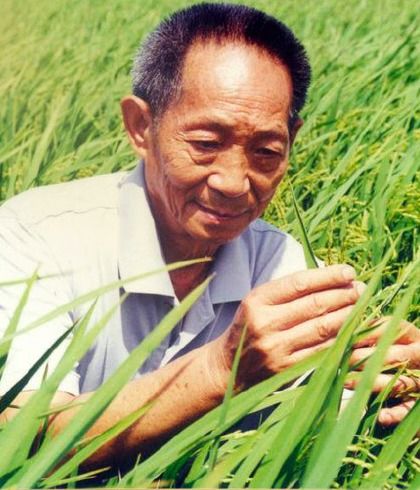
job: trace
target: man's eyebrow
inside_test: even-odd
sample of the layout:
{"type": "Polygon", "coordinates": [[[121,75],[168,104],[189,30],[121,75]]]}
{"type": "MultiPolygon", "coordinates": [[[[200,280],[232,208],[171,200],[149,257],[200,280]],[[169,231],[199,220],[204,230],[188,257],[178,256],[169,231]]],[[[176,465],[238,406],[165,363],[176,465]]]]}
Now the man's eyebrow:
{"type": "Polygon", "coordinates": [[[269,140],[279,140],[283,143],[287,144],[289,140],[288,132],[287,131],[275,130],[259,130],[254,133],[253,136],[254,139],[269,140]]]}
{"type": "Polygon", "coordinates": [[[235,126],[233,125],[225,124],[212,121],[201,120],[196,122],[191,122],[184,125],[182,129],[185,131],[195,131],[200,130],[218,132],[220,133],[229,131],[235,126]]]}

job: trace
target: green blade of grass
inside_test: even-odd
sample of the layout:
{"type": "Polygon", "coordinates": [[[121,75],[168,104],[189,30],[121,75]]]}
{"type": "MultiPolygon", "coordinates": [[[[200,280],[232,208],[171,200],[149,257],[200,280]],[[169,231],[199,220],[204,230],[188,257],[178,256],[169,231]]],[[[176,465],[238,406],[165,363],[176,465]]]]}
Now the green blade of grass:
{"type": "MultiPolygon", "coordinates": [[[[221,407],[217,407],[174,437],[148,459],[136,467],[121,480],[121,484],[126,484],[140,486],[145,485],[157,478],[166,464],[170,464],[189,451],[209,440],[209,435],[219,420],[221,407]]],[[[232,400],[230,409],[227,415],[226,423],[219,431],[223,432],[249,412],[265,398],[285,384],[297,378],[321,363],[324,358],[324,352],[319,352],[291,367],[236,396],[232,400]]]]}
{"type": "Polygon", "coordinates": [[[73,475],[63,479],[56,482],[57,486],[54,488],[65,488],[64,485],[68,488],[78,488],[74,484],[79,482],[83,482],[101,474],[110,469],[110,467],[105,467],[97,469],[78,475],[73,475]]]}
{"type": "Polygon", "coordinates": [[[249,436],[247,440],[235,452],[230,452],[223,458],[219,462],[212,472],[208,474],[203,484],[207,488],[218,487],[223,480],[237,467],[239,467],[235,473],[229,485],[229,488],[237,488],[244,487],[252,473],[258,465],[273,443],[278,432],[282,427],[286,421],[287,416],[290,414],[294,407],[294,399],[283,403],[276,410],[258,429],[255,433],[249,436]]]}
{"type": "Polygon", "coordinates": [[[361,481],[361,488],[384,488],[388,477],[390,476],[405,453],[406,450],[413,438],[420,429],[420,401],[417,400],[415,405],[401,423],[398,425],[393,434],[381,451],[369,472],[366,478],[361,481]]]}
{"type": "MultiPolygon", "coordinates": [[[[325,444],[336,423],[339,412],[343,391],[344,384],[347,373],[347,369],[342,369],[334,382],[330,395],[327,399],[326,402],[325,414],[314,445],[311,451],[311,454],[306,465],[305,471],[310,472],[316,463],[316,456],[325,444]]],[[[344,360],[343,364],[347,364],[350,351],[344,360]]]]}
{"type": "Polygon", "coordinates": [[[73,331],[74,327],[71,327],[64,332],[40,357],[30,368],[27,373],[10,388],[0,399],[0,413],[2,413],[13,401],[20,392],[23,391],[27,383],[43,364],[47,361],[50,356],[56,349],[73,331]]]}
{"type": "MultiPolygon", "coordinates": [[[[47,417],[43,417],[41,426],[39,430],[36,438],[31,448],[31,452],[35,452],[39,449],[40,445],[44,439],[47,435],[48,423],[48,417],[46,416],[47,417]]],[[[42,384],[44,383],[47,378],[48,372],[48,364],[46,364],[44,368],[44,370],[42,378],[42,384]]]]}
{"type": "Polygon", "coordinates": [[[253,413],[275,405],[278,405],[283,402],[287,402],[291,400],[295,400],[297,396],[299,396],[304,389],[304,385],[291,388],[286,388],[285,390],[273,393],[273,394],[266,398],[254,408],[252,409],[250,413],[253,413]]]}
{"type": "Polygon", "coordinates": [[[97,450],[106,443],[123,432],[125,430],[144,415],[152,407],[152,402],[143,406],[126,416],[112,427],[108,429],[103,433],[95,437],[77,450],[73,457],[62,465],[46,479],[42,483],[42,487],[58,487],[66,477],[72,473],[82,463],[97,450]]]}
{"type": "Polygon", "coordinates": [[[295,197],[293,187],[289,179],[289,186],[292,198],[293,206],[296,218],[297,218],[298,222],[301,239],[305,257],[306,264],[308,268],[318,268],[318,266],[315,255],[312,249],[305,226],[301,215],[299,211],[298,205],[295,197]]]}
{"type": "MultiPolygon", "coordinates": [[[[217,486],[219,482],[232,472],[234,468],[238,467],[229,484],[229,488],[240,488],[245,486],[248,481],[250,476],[268,451],[281,427],[287,417],[294,408],[295,401],[302,392],[303,387],[297,387],[278,394],[277,399],[282,402],[275,409],[261,424],[252,435],[248,436],[243,445],[234,452],[228,454],[221,459],[217,466],[207,477],[203,485],[210,488],[217,486]]],[[[272,403],[267,405],[259,404],[265,407],[273,405],[272,403]]]]}
{"type": "Polygon", "coordinates": [[[29,188],[36,179],[48,149],[53,133],[56,128],[59,119],[62,115],[65,107],[68,103],[68,95],[61,97],[58,101],[54,101],[51,105],[51,111],[49,119],[44,131],[36,146],[35,152],[30,164],[26,169],[25,175],[22,186],[23,190],[29,188]]]}
{"type": "MultiPolygon", "coordinates": [[[[220,413],[221,407],[219,406],[208,413],[175,436],[145,461],[141,463],[120,480],[121,485],[129,485],[142,486],[146,485],[158,477],[166,466],[172,463],[190,451],[206,442],[220,419],[220,413]]],[[[325,352],[319,352],[299,363],[268,379],[233,398],[227,416],[225,425],[219,428],[219,432],[223,432],[258,405],[262,400],[285,384],[297,378],[321,363],[325,356],[325,352]]]]}
{"type": "Polygon", "coordinates": [[[111,402],[116,395],[138,370],[151,353],[163,340],[186,313],[206,288],[211,279],[211,276],[190,293],[178,306],[168,313],[162,321],[152,331],[108,379],[87,401],[80,409],[69,425],[47,445],[43,446],[24,468],[14,475],[12,482],[23,488],[31,488],[71,449],[78,439],[95,421],[111,402]]]}
{"type": "Polygon", "coordinates": [[[9,340],[5,342],[4,347],[4,353],[0,357],[0,378],[7,360],[13,336],[16,330],[23,310],[28,300],[30,292],[37,278],[37,271],[35,271],[33,275],[26,281],[26,287],[23,293],[20,298],[15,310],[4,333],[4,337],[9,338],[9,340]]]}
{"type": "MultiPolygon", "coordinates": [[[[224,398],[221,407],[218,425],[214,430],[215,435],[210,448],[210,455],[208,465],[208,472],[212,472],[217,459],[220,442],[220,428],[224,426],[225,424],[230,402],[233,394],[235,381],[245,339],[247,330],[246,324],[242,331],[238,346],[236,350],[228,383],[224,398]]],[[[205,475],[195,483],[194,487],[211,487],[212,485],[208,480],[208,475],[205,475]]],[[[211,433],[210,437],[212,437],[211,433]]]]}
{"type": "Polygon", "coordinates": [[[210,472],[205,475],[205,477],[199,480],[194,484],[193,488],[218,488],[221,481],[229,475],[234,468],[248,455],[252,448],[254,443],[254,437],[250,437],[250,439],[234,451],[229,454],[213,467],[210,472]]]}
{"type": "MultiPolygon", "coordinates": [[[[370,405],[360,425],[360,429],[358,429],[358,433],[363,435],[364,437],[369,436],[373,436],[380,410],[381,410],[385,401],[391,393],[396,381],[401,374],[403,374],[404,369],[400,368],[392,377],[385,389],[378,394],[370,405]]],[[[348,486],[352,488],[357,486],[358,488],[365,469],[363,463],[365,463],[370,455],[368,452],[363,452],[358,458],[362,464],[359,464],[352,473],[351,477],[348,481],[348,486]]]]}
{"type": "Polygon", "coordinates": [[[420,471],[417,471],[415,475],[415,476],[411,482],[409,488],[408,486],[408,490],[418,490],[420,487],[420,471]]]}
{"type": "Polygon", "coordinates": [[[413,285],[406,293],[397,307],[390,323],[378,343],[374,353],[367,362],[363,374],[354,394],[330,435],[316,456],[316,460],[311,468],[304,476],[302,486],[306,488],[327,487],[332,483],[340,467],[342,460],[362,418],[363,411],[371,392],[371,388],[376,377],[379,373],[386,353],[396,336],[400,322],[408,308],[416,285],[413,285]]]}
{"type": "Polygon", "coordinates": [[[217,486],[219,481],[229,474],[231,470],[240,465],[239,469],[235,472],[228,488],[239,488],[244,487],[250,476],[273,442],[276,432],[280,427],[279,422],[287,416],[293,408],[295,399],[299,396],[303,388],[299,387],[292,389],[286,390],[269,397],[270,400],[266,399],[256,407],[249,412],[251,413],[269,407],[275,404],[279,405],[271,415],[267,418],[253,435],[249,436],[243,447],[227,455],[211,472],[207,474],[205,481],[201,482],[203,487],[211,488],[217,486]],[[276,426],[275,431],[273,426],[276,426]]]}
{"type": "Polygon", "coordinates": [[[323,404],[329,393],[331,384],[337,373],[342,359],[354,331],[358,326],[364,311],[375,291],[383,269],[390,257],[390,251],[376,271],[363,294],[344,323],[338,335],[334,344],[330,349],[321,369],[315,372],[302,394],[297,401],[295,411],[289,416],[288,421],[283,430],[279,432],[273,447],[277,449],[271,451],[270,458],[264,466],[259,468],[254,477],[251,484],[252,488],[271,487],[275,481],[284,464],[315,421],[323,404]]]}
{"type": "Polygon", "coordinates": [[[373,164],[366,166],[360,168],[356,171],[342,184],[340,186],[334,187],[334,193],[331,197],[331,194],[326,197],[327,201],[316,207],[314,206],[311,211],[311,216],[308,232],[312,235],[315,231],[317,226],[324,220],[333,214],[333,210],[337,207],[342,198],[364,173],[370,171],[373,164]],[[313,212],[315,215],[312,217],[313,212]],[[316,208],[316,213],[314,213],[316,208]]]}
{"type": "Polygon", "coordinates": [[[166,271],[171,271],[194,264],[211,260],[206,258],[204,259],[197,259],[177,262],[161,268],[159,269],[137,275],[127,279],[115,281],[106,285],[88,292],[69,302],[59,306],[31,323],[24,328],[11,335],[4,336],[0,341],[0,356],[4,356],[7,351],[8,342],[15,337],[23,334],[34,329],[83,304],[96,299],[107,292],[123,287],[124,285],[152,275],[166,271]]]}
{"type": "Polygon", "coordinates": [[[26,460],[28,452],[40,425],[38,415],[46,411],[61,381],[74,366],[77,361],[86,353],[97,334],[104,327],[119,305],[118,303],[85,335],[83,336],[94,309],[94,303],[79,323],[71,342],[58,366],[36,393],[35,392],[20,410],[16,416],[8,423],[0,434],[0,452],[2,456],[0,463],[0,478],[5,479],[11,470],[19,466],[26,460]]]}
{"type": "Polygon", "coordinates": [[[207,458],[212,445],[212,440],[203,445],[203,447],[199,449],[196,455],[189,471],[185,479],[184,480],[183,485],[187,487],[192,487],[197,480],[202,477],[205,471],[205,467],[204,465],[207,458]]]}
{"type": "MultiPolygon", "coordinates": [[[[248,485],[251,480],[251,476],[259,466],[267,453],[269,453],[270,449],[273,445],[278,433],[285,424],[285,420],[283,420],[274,426],[269,430],[265,431],[261,430],[261,434],[255,437],[254,444],[247,455],[243,459],[242,464],[239,460],[240,465],[234,475],[229,485],[229,488],[243,488],[248,485]]],[[[290,402],[288,406],[293,406],[290,402]]],[[[286,416],[289,412],[285,411],[286,416]]]]}
{"type": "Polygon", "coordinates": [[[264,457],[273,445],[278,433],[286,422],[287,417],[294,408],[296,400],[302,393],[303,387],[299,387],[292,390],[283,392],[289,395],[285,396],[283,401],[267,419],[263,423],[257,431],[252,449],[234,474],[228,488],[242,488],[246,486],[250,480],[251,474],[253,474],[264,457]]]}

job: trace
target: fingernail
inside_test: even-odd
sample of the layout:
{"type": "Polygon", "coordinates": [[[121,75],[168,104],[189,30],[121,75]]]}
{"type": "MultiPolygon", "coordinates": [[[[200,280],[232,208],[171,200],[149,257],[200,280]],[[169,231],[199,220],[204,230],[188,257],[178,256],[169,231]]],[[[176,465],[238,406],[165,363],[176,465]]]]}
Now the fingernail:
{"type": "Polygon", "coordinates": [[[342,275],[344,279],[349,280],[355,279],[356,275],[355,269],[352,267],[347,265],[342,268],[342,275]]]}
{"type": "Polygon", "coordinates": [[[362,295],[365,290],[366,290],[367,286],[365,283],[361,282],[356,282],[355,285],[356,290],[360,296],[361,295],[362,295]]]}
{"type": "Polygon", "coordinates": [[[391,425],[393,420],[391,414],[390,414],[384,410],[383,409],[379,416],[379,422],[386,426],[391,425]]]}

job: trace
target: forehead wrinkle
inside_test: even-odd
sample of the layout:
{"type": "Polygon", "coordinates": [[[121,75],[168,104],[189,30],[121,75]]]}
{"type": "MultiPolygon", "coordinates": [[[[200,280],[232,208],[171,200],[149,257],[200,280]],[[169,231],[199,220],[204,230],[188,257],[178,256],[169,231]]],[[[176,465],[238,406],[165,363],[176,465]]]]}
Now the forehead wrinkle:
{"type": "Polygon", "coordinates": [[[287,117],[289,108],[286,101],[278,101],[277,107],[271,103],[271,98],[263,95],[258,95],[251,92],[241,94],[236,91],[222,93],[211,89],[207,91],[197,86],[196,90],[188,88],[184,91],[184,96],[177,107],[185,114],[196,115],[204,119],[216,116],[222,121],[228,121],[232,118],[238,118],[241,116],[251,117],[255,119],[262,119],[267,118],[281,121],[281,116],[287,117]]]}
{"type": "Polygon", "coordinates": [[[280,111],[272,110],[268,116],[266,113],[256,113],[251,110],[241,110],[237,108],[228,112],[220,108],[215,107],[209,108],[199,106],[199,111],[188,112],[185,120],[182,125],[181,131],[207,130],[219,133],[228,132],[238,132],[240,127],[244,131],[249,131],[253,133],[254,137],[278,138],[284,140],[288,140],[288,129],[282,118],[285,115],[280,111]]]}

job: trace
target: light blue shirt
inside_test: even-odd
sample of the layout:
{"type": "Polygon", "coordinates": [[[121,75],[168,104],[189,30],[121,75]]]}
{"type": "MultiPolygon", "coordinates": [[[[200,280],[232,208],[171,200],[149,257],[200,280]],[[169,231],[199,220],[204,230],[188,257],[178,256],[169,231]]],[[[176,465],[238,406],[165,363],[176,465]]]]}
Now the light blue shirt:
{"type": "MultiPolygon", "coordinates": [[[[38,266],[40,275],[55,275],[36,282],[21,318],[19,328],[23,328],[52,309],[96,288],[146,272],[164,267],[165,263],[160,247],[154,220],[149,207],[144,180],[143,165],[139,164],[132,173],[117,173],[29,190],[7,201],[0,209],[0,335],[5,331],[24,288],[23,284],[1,286],[5,282],[30,276],[38,266]]],[[[137,375],[152,371],[181,355],[216,338],[228,327],[240,302],[253,287],[270,280],[306,268],[302,248],[293,238],[261,220],[256,220],[237,238],[220,248],[212,264],[215,276],[206,291],[171,334],[152,354],[137,375]]],[[[125,284],[123,289],[131,294],[109,322],[87,354],[61,384],[60,390],[75,394],[97,389],[126,358],[129,354],[168,312],[177,300],[168,273],[164,272],[125,284]]],[[[62,333],[88,310],[89,304],[85,304],[15,339],[0,384],[0,395],[12,386],[62,333]]],[[[119,299],[121,291],[117,288],[99,297],[91,321],[99,320],[119,299]]],[[[48,362],[49,373],[58,364],[70,338],[53,353],[48,362]]],[[[26,386],[27,390],[37,389],[41,383],[44,370],[42,366],[26,386]]]]}

